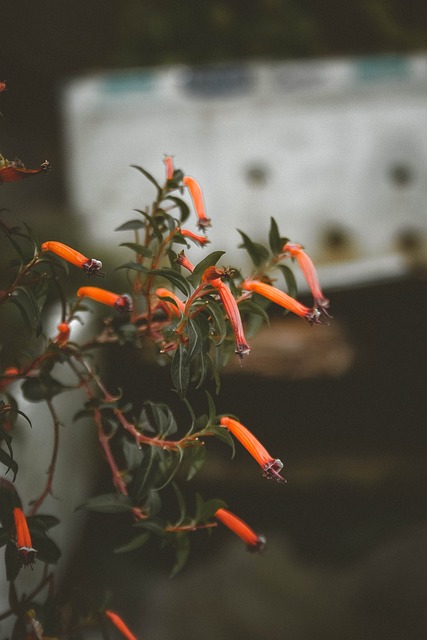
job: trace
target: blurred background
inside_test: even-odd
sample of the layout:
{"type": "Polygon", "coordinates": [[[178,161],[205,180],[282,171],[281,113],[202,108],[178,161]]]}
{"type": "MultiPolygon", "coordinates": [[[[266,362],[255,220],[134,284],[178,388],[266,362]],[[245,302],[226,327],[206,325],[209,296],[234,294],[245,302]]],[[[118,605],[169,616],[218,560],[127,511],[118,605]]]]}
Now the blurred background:
{"type": "MultiPolygon", "coordinates": [[[[425,340],[427,175],[427,9],[421,0],[380,0],[343,3],[338,0],[254,0],[241,4],[237,0],[69,1],[1,3],[0,80],[8,83],[1,102],[0,153],[34,168],[47,158],[54,170],[47,176],[1,187],[1,206],[6,220],[26,220],[41,240],[58,239],[108,261],[121,260],[112,247],[126,239],[112,230],[151,200],[151,189],[129,165],[138,163],[162,178],[164,153],[175,154],[175,164],[198,179],[203,186],[215,247],[227,246],[232,263],[243,263],[236,227],[262,242],[274,215],[283,234],[303,244],[317,262],[334,318],[328,327],[313,327],[273,312],[270,326],[251,341],[252,351],[241,368],[234,362],[225,373],[217,411],[236,413],[285,464],[287,486],[273,486],[262,479],[241,449],[232,463],[223,448],[215,446],[197,485],[204,497],[220,496],[269,540],[265,553],[254,558],[219,528],[212,537],[196,536],[188,567],[170,582],[170,560],[153,544],[130,556],[114,557],[112,549],[123,541],[120,528],[106,516],[90,517],[78,548],[64,572],[63,590],[85,588],[95,603],[103,599],[105,586],[140,638],[264,638],[320,639],[425,637],[427,570],[425,340]]],[[[144,399],[169,401],[167,371],[124,353],[111,355],[110,383],[144,399]]],[[[21,346],[19,335],[10,338],[3,323],[2,367],[10,365],[21,346]]],[[[110,483],[99,469],[97,484],[110,483]]],[[[115,276],[109,274],[105,286],[116,285],[115,276]]]]}

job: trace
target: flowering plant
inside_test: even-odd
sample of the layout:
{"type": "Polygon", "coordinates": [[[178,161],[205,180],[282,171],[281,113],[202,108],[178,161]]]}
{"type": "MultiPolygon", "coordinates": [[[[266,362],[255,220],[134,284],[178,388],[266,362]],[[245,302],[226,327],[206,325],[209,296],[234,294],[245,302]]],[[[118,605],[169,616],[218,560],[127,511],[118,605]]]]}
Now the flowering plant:
{"type": "MultiPolygon", "coordinates": [[[[189,390],[201,389],[212,379],[217,393],[220,388],[220,371],[233,355],[241,360],[250,352],[249,338],[267,316],[267,306],[272,302],[312,323],[320,323],[327,314],[328,302],[320,288],[313,264],[300,246],[281,236],[276,221],[271,218],[268,246],[260,245],[241,231],[242,243],[254,266],[245,277],[239,269],[220,266],[225,252],[213,251],[195,265],[191,261],[191,245],[206,246],[211,221],[206,215],[201,188],[195,179],[174,168],[173,158],[166,156],[164,181],[159,181],[142,167],[135,167],[154,187],[157,195],[150,206],[138,212],[138,217],[119,226],[117,231],[132,233],[131,240],[121,244],[131,252],[129,260],[115,268],[127,272],[128,290],[118,293],[102,287],[103,270],[112,267],[56,240],[44,240],[40,246],[29,227],[10,227],[0,220],[0,230],[14,253],[8,279],[0,293],[0,305],[16,304],[30,333],[42,337],[47,295],[57,291],[57,333],[46,337],[34,358],[23,355],[20,360],[3,367],[0,384],[4,398],[0,406],[0,461],[7,476],[0,479],[0,545],[5,546],[6,577],[10,585],[9,608],[0,617],[16,616],[13,638],[66,638],[86,624],[116,627],[125,638],[136,638],[121,618],[107,607],[94,611],[84,621],[61,617],[59,604],[54,604],[55,615],[49,618],[47,605],[33,603],[46,589],[50,612],[55,601],[50,565],[57,563],[61,552],[49,535],[49,528],[60,524],[56,516],[42,513],[45,500],[52,490],[60,445],[60,403],[55,399],[70,387],[56,373],[55,364],[68,371],[84,398],[75,418],[90,418],[96,430],[100,446],[111,474],[111,492],[88,498],[82,508],[98,512],[128,514],[128,543],[115,551],[132,553],[154,535],[175,550],[172,576],[183,567],[189,555],[191,534],[202,529],[212,530],[220,522],[241,538],[250,551],[260,551],[266,540],[230,510],[222,499],[196,496],[195,511],[189,514],[180,487],[182,482],[194,480],[206,459],[209,438],[217,438],[234,449],[237,439],[260,466],[264,477],[283,483],[282,462],[270,454],[252,432],[232,415],[217,415],[213,395],[205,391],[206,413],[197,416],[189,399],[189,390]],[[188,413],[187,423],[178,422],[170,406],[145,399],[141,410],[139,401],[125,401],[119,391],[108,389],[93,354],[114,344],[140,350],[149,344],[155,344],[159,358],[169,365],[172,385],[188,413]],[[19,381],[23,398],[30,403],[43,401],[48,408],[53,424],[53,451],[45,485],[26,507],[19,494],[19,468],[13,452],[13,429],[17,414],[24,415],[9,387],[19,381]],[[288,259],[296,259],[313,291],[313,308],[309,308],[295,299],[296,287],[288,259]],[[20,571],[35,562],[46,563],[42,579],[29,594],[18,594],[20,571]],[[92,322],[90,339],[79,339],[79,323],[88,324],[86,311],[97,307],[104,317],[101,330],[92,322]],[[81,271],[81,285],[67,301],[63,283],[70,266],[81,271]],[[161,496],[172,487],[179,514],[174,519],[163,509],[161,496]],[[192,202],[199,232],[192,230],[191,210],[184,197],[187,191],[192,202]],[[283,274],[288,294],[274,284],[279,274],[283,274]],[[96,278],[96,285],[87,284],[89,278],[96,278]]],[[[10,162],[0,156],[0,183],[13,182],[48,170],[47,161],[37,170],[26,170],[20,162],[10,162]]]]}

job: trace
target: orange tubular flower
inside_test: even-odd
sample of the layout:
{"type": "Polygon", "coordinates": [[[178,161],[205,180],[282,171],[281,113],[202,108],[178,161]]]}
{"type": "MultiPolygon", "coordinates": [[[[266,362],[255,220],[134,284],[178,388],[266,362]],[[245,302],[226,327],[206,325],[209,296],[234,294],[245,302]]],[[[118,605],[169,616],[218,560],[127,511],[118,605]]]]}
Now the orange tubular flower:
{"type": "Polygon", "coordinates": [[[174,293],[165,288],[160,287],[156,289],[156,294],[162,301],[166,306],[169,311],[174,315],[179,317],[185,310],[185,304],[174,293]],[[173,300],[175,304],[167,300],[162,298],[169,298],[173,300]]]}
{"type": "Polygon", "coordinates": [[[128,627],[121,618],[117,614],[110,610],[105,610],[105,614],[127,640],[137,640],[137,637],[130,631],[128,627]]]}
{"type": "Polygon", "coordinates": [[[174,167],[173,158],[170,156],[165,156],[164,161],[166,173],[166,180],[171,180],[173,179],[174,171],[174,167]]]}
{"type": "Polygon", "coordinates": [[[251,291],[260,295],[266,298],[301,317],[306,319],[311,324],[316,323],[320,323],[320,312],[315,308],[310,309],[284,292],[268,284],[257,281],[245,280],[242,285],[242,288],[247,291],[251,291]]]}
{"type": "Polygon", "coordinates": [[[3,158],[2,167],[0,170],[0,184],[7,182],[16,182],[36,174],[50,172],[50,164],[47,160],[42,163],[38,169],[26,169],[22,162],[18,161],[9,161],[3,158]]]}
{"type": "Polygon", "coordinates": [[[177,255],[176,262],[181,266],[182,266],[192,273],[193,273],[195,267],[185,255],[184,250],[177,255]]]}
{"type": "Polygon", "coordinates": [[[90,275],[101,275],[100,270],[102,267],[102,262],[96,259],[88,258],[72,248],[60,242],[54,241],[48,241],[43,243],[41,247],[42,251],[49,251],[53,253],[77,267],[81,268],[90,275]]]}
{"type": "Polygon", "coordinates": [[[324,295],[320,286],[316,270],[313,262],[309,256],[305,252],[300,244],[294,243],[286,243],[283,247],[282,251],[289,254],[292,257],[296,259],[310,289],[314,300],[314,306],[330,317],[326,310],[329,308],[329,300],[324,295]]]}
{"type": "Polygon", "coordinates": [[[192,232],[192,231],[185,229],[180,229],[180,232],[181,236],[187,237],[191,239],[201,246],[203,246],[210,242],[206,236],[204,235],[200,235],[192,232]]]}
{"type": "Polygon", "coordinates": [[[221,279],[221,275],[225,272],[212,265],[206,269],[202,277],[203,281],[207,282],[216,288],[220,297],[234,332],[236,345],[235,352],[241,359],[250,352],[250,347],[246,340],[244,333],[243,326],[237,303],[232,293],[228,287],[221,279]]]}
{"type": "Polygon", "coordinates": [[[263,476],[269,479],[274,479],[282,483],[286,480],[279,474],[284,464],[278,459],[274,459],[265,448],[251,432],[241,423],[229,417],[222,417],[220,420],[220,425],[228,429],[242,444],[259,464],[263,470],[263,476]]]}
{"type": "Polygon", "coordinates": [[[128,312],[132,311],[132,299],[126,294],[121,295],[96,287],[88,286],[79,288],[77,292],[77,297],[86,297],[106,305],[112,307],[121,312],[128,312]]]}
{"type": "Polygon", "coordinates": [[[205,229],[211,225],[211,221],[206,215],[202,191],[200,186],[197,181],[193,178],[189,176],[185,176],[183,179],[183,183],[188,187],[190,193],[198,219],[198,223],[199,229],[205,229]]]}
{"type": "Polygon", "coordinates": [[[238,536],[247,545],[247,549],[251,552],[261,551],[264,547],[266,542],[265,538],[256,534],[244,521],[231,512],[224,508],[220,508],[215,512],[214,516],[238,536]]]}
{"type": "Polygon", "coordinates": [[[13,511],[16,533],[16,544],[20,561],[22,566],[31,566],[35,561],[36,550],[32,546],[32,542],[26,518],[21,508],[15,507],[13,511]]]}
{"type": "Polygon", "coordinates": [[[1,82],[0,80],[0,92],[5,91],[7,86],[5,82],[1,82]]]}

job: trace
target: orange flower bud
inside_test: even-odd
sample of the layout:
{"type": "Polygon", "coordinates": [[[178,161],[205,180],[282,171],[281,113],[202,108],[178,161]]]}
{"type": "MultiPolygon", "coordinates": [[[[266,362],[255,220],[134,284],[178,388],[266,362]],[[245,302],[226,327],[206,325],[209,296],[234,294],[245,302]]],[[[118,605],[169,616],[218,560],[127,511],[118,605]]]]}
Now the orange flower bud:
{"type": "Polygon", "coordinates": [[[164,159],[165,168],[166,172],[166,180],[171,180],[173,179],[174,171],[174,166],[173,159],[171,156],[167,155],[164,159]]]}
{"type": "Polygon", "coordinates": [[[41,173],[46,173],[51,170],[50,164],[47,160],[42,163],[38,169],[26,169],[24,165],[19,161],[12,161],[4,160],[4,166],[0,170],[0,184],[7,182],[16,182],[28,177],[41,173]]]}
{"type": "Polygon", "coordinates": [[[110,610],[106,610],[105,613],[106,615],[121,633],[127,640],[137,640],[136,636],[130,631],[128,627],[121,618],[117,614],[110,610]]]}
{"type": "Polygon", "coordinates": [[[329,300],[324,295],[320,286],[316,270],[313,262],[309,256],[305,252],[300,244],[287,242],[283,247],[282,251],[287,254],[296,259],[310,289],[314,300],[314,307],[318,308],[326,315],[330,317],[327,311],[326,311],[329,306],[329,300]]]}
{"type": "Polygon", "coordinates": [[[198,225],[200,229],[205,229],[211,225],[211,221],[206,215],[205,208],[202,191],[200,186],[197,181],[193,178],[189,176],[185,176],[183,179],[183,182],[187,187],[190,193],[198,220],[198,225]]]}
{"type": "Polygon", "coordinates": [[[56,343],[62,346],[66,344],[68,342],[70,334],[70,329],[69,324],[65,322],[62,322],[58,324],[57,328],[59,332],[54,341],[56,343]]]}
{"type": "Polygon", "coordinates": [[[251,432],[241,423],[229,417],[224,416],[220,420],[220,425],[228,429],[242,444],[259,464],[263,470],[263,476],[269,479],[274,479],[281,483],[285,482],[284,478],[279,474],[284,464],[278,459],[274,459],[265,448],[251,432]]]}
{"type": "Polygon", "coordinates": [[[268,284],[257,281],[245,280],[242,285],[243,290],[255,292],[299,316],[304,318],[311,324],[316,323],[320,323],[320,312],[314,308],[310,309],[284,292],[268,284]]]}
{"type": "Polygon", "coordinates": [[[195,267],[185,255],[184,250],[177,255],[176,262],[180,265],[182,266],[192,273],[193,272],[195,267]]]}
{"type": "Polygon", "coordinates": [[[119,311],[126,312],[132,311],[132,299],[126,294],[121,295],[96,287],[88,286],[79,288],[77,292],[77,297],[86,297],[106,305],[114,308],[119,311]]]}
{"type": "Polygon", "coordinates": [[[102,262],[96,259],[88,258],[74,249],[60,242],[54,241],[48,241],[43,243],[41,247],[42,251],[50,251],[73,265],[83,269],[90,275],[100,274],[100,270],[102,267],[102,262]]]}
{"type": "Polygon", "coordinates": [[[26,518],[21,508],[15,507],[13,510],[13,514],[15,523],[16,535],[16,544],[20,560],[22,566],[31,566],[35,560],[36,551],[32,546],[32,542],[26,518]]]}
{"type": "Polygon", "coordinates": [[[4,82],[0,82],[0,92],[4,91],[6,88],[6,83],[4,82]]]}
{"type": "Polygon", "coordinates": [[[220,507],[215,513],[214,516],[219,520],[239,537],[240,537],[247,546],[248,550],[252,552],[261,551],[265,545],[266,541],[264,537],[258,535],[240,518],[228,510],[220,507]]]}

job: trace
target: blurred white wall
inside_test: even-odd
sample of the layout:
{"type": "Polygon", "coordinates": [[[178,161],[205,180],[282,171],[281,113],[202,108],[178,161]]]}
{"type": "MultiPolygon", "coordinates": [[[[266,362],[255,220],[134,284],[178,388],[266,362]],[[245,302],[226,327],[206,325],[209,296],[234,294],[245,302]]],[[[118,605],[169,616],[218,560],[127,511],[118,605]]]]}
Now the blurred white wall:
{"type": "MultiPolygon", "coordinates": [[[[164,174],[162,160],[165,153],[175,155],[175,165],[196,178],[203,186],[208,215],[213,223],[210,248],[228,249],[229,262],[241,263],[236,227],[261,240],[267,236],[270,216],[275,217],[283,234],[300,243],[321,262],[349,261],[358,267],[348,269],[343,278],[349,281],[371,274],[397,275],[405,268],[397,250],[416,252],[424,260],[427,255],[426,227],[427,179],[427,57],[416,56],[280,63],[259,63],[206,68],[180,66],[99,74],[71,80],[63,89],[62,99],[66,140],[69,194],[72,204],[85,222],[94,242],[124,242],[123,235],[113,234],[113,229],[126,220],[138,216],[132,209],[145,207],[154,195],[152,187],[130,164],[140,164],[162,181],[164,174]]],[[[334,269],[327,276],[334,282],[334,269]]]]}

